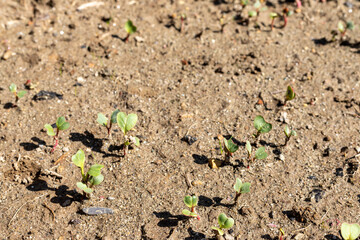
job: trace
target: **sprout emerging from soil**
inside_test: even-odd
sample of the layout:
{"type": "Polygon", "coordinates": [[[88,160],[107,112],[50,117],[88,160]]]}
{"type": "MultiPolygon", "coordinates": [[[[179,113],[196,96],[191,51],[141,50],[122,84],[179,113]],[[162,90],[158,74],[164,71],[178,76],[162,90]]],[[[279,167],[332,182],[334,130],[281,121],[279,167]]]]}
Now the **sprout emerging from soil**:
{"type": "Polygon", "coordinates": [[[126,44],[127,43],[129,38],[131,34],[135,33],[137,29],[136,26],[134,26],[131,20],[128,20],[125,25],[125,29],[127,33],[127,35],[125,39],[126,44]]]}
{"type": "Polygon", "coordinates": [[[353,224],[346,223],[344,222],[341,226],[341,236],[342,236],[344,240],[353,240],[357,239],[360,235],[360,225],[355,223],[353,224]]]}
{"type": "Polygon", "coordinates": [[[248,155],[248,159],[253,162],[256,159],[260,160],[265,159],[268,155],[265,150],[265,147],[261,147],[256,150],[255,155],[252,159],[252,147],[249,141],[246,141],[246,143],[245,147],[247,151],[248,155]]]}
{"type": "Polygon", "coordinates": [[[54,128],[49,124],[45,124],[44,127],[47,131],[47,134],[50,136],[54,136],[55,142],[55,143],[51,151],[51,153],[53,153],[58,145],[59,141],[59,132],[62,131],[63,131],[69,128],[70,124],[67,122],[66,121],[64,117],[59,117],[56,122],[56,133],[54,132],[54,128]]]}
{"type": "Polygon", "coordinates": [[[129,145],[132,143],[136,146],[140,146],[140,141],[137,137],[127,136],[127,133],[134,128],[138,119],[138,117],[137,115],[132,113],[133,114],[126,115],[125,113],[121,112],[120,111],[117,115],[117,122],[120,128],[124,135],[125,140],[123,144],[124,146],[124,156],[126,156],[126,153],[129,145]]]}
{"type": "Polygon", "coordinates": [[[274,24],[275,20],[278,16],[278,14],[273,12],[271,14],[270,12],[271,24],[271,30],[275,29],[274,28],[274,24]]]}
{"type": "Polygon", "coordinates": [[[25,90],[19,91],[17,91],[17,87],[13,82],[9,87],[10,92],[14,94],[15,98],[15,104],[13,104],[14,107],[18,106],[16,105],[20,98],[22,98],[27,92],[25,90]]]}
{"type": "Polygon", "coordinates": [[[286,7],[284,7],[283,12],[283,17],[284,23],[283,28],[285,28],[287,24],[288,20],[288,16],[290,16],[294,13],[291,11],[286,7]]]}
{"type": "Polygon", "coordinates": [[[184,27],[185,21],[187,18],[186,14],[184,13],[182,13],[180,17],[181,22],[180,31],[181,32],[185,31],[184,30],[184,27]]]}
{"type": "Polygon", "coordinates": [[[196,207],[198,202],[198,198],[195,195],[191,196],[188,195],[184,197],[184,202],[186,206],[190,208],[190,211],[186,209],[185,208],[182,212],[185,216],[197,218],[199,220],[200,220],[200,216],[196,213],[195,207],[196,207]]]}
{"type": "Polygon", "coordinates": [[[234,224],[234,219],[230,218],[229,218],[223,213],[221,213],[218,217],[218,221],[219,227],[212,227],[212,229],[216,231],[216,234],[221,236],[225,234],[224,233],[223,229],[227,229],[231,228],[234,224]]]}
{"type": "Polygon", "coordinates": [[[104,176],[101,174],[101,170],[104,166],[100,164],[93,164],[85,174],[84,168],[85,160],[85,156],[84,151],[80,149],[76,154],[72,156],[72,162],[81,169],[81,173],[82,177],[81,182],[77,182],[77,187],[83,191],[85,197],[87,196],[86,195],[93,192],[92,186],[98,185],[104,180],[104,176]]]}
{"type": "Polygon", "coordinates": [[[297,134],[294,130],[290,129],[288,125],[286,125],[284,129],[284,132],[286,137],[284,145],[285,147],[289,141],[293,135],[294,137],[298,135],[297,134]]]}
{"type": "Polygon", "coordinates": [[[256,138],[258,138],[259,137],[261,133],[267,133],[271,131],[272,127],[272,125],[271,124],[266,122],[263,117],[259,115],[260,116],[256,116],[254,120],[254,126],[257,131],[256,135],[255,133],[254,136],[256,138]]]}
{"type": "Polygon", "coordinates": [[[120,111],[117,109],[112,113],[111,117],[110,122],[108,122],[108,118],[103,114],[102,113],[98,113],[98,116],[97,121],[101,126],[106,127],[108,134],[109,137],[110,135],[110,131],[113,123],[117,123],[117,115],[120,111]]]}
{"type": "Polygon", "coordinates": [[[287,102],[293,100],[295,98],[296,94],[291,86],[288,86],[287,89],[285,96],[284,105],[285,106],[287,102]]]}
{"type": "Polygon", "coordinates": [[[355,29],[354,28],[354,25],[352,21],[348,21],[347,23],[346,21],[346,26],[344,26],[342,22],[339,22],[338,25],[338,29],[341,35],[341,40],[343,40],[348,29],[351,30],[355,29]]]}
{"type": "Polygon", "coordinates": [[[283,238],[285,235],[285,233],[283,229],[281,228],[279,228],[279,240],[284,240],[284,238],[283,238]]]}
{"type": "Polygon", "coordinates": [[[229,163],[230,161],[230,157],[232,157],[233,153],[234,153],[238,150],[239,146],[234,143],[231,138],[227,140],[221,135],[218,136],[220,146],[221,154],[224,152],[225,152],[225,156],[224,161],[225,163],[229,163]],[[224,146],[223,148],[222,144],[222,140],[223,140],[224,146]]]}
{"type": "Polygon", "coordinates": [[[234,190],[236,191],[236,195],[234,201],[234,206],[237,203],[238,199],[239,198],[241,194],[245,193],[249,193],[250,192],[250,188],[251,184],[248,182],[242,183],[242,181],[238,178],[236,178],[236,182],[234,186],[234,190]]]}

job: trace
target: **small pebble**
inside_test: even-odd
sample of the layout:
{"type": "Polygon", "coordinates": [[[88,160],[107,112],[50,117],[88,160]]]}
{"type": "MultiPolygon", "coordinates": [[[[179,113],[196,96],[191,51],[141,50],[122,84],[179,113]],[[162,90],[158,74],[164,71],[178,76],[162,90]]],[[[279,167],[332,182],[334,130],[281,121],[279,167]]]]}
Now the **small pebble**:
{"type": "Polygon", "coordinates": [[[189,135],[185,135],[187,136],[184,136],[181,140],[186,142],[190,145],[191,145],[197,141],[197,138],[189,135]]]}
{"type": "Polygon", "coordinates": [[[85,214],[90,215],[94,215],[109,214],[113,214],[113,210],[109,208],[99,207],[90,207],[88,208],[83,208],[82,210],[85,214]]]}
{"type": "Polygon", "coordinates": [[[287,114],[287,112],[281,112],[281,114],[279,118],[279,121],[284,123],[288,123],[287,114]]]}
{"type": "Polygon", "coordinates": [[[360,153],[360,146],[356,146],[358,147],[355,147],[356,152],[359,153],[360,153]]]}
{"type": "Polygon", "coordinates": [[[77,80],[77,82],[82,83],[86,82],[86,80],[82,77],[78,77],[77,80]]]}
{"type": "Polygon", "coordinates": [[[192,185],[196,187],[196,186],[200,186],[204,184],[202,181],[198,180],[194,180],[193,182],[192,180],[192,185]]]}
{"type": "Polygon", "coordinates": [[[280,153],[279,158],[281,161],[285,161],[285,157],[282,153],[281,155],[280,153]]]}
{"type": "Polygon", "coordinates": [[[68,147],[64,147],[63,150],[63,152],[68,152],[69,150],[69,148],[68,147]]]}
{"type": "Polygon", "coordinates": [[[111,201],[114,200],[115,200],[115,198],[110,196],[106,198],[111,201]]]}

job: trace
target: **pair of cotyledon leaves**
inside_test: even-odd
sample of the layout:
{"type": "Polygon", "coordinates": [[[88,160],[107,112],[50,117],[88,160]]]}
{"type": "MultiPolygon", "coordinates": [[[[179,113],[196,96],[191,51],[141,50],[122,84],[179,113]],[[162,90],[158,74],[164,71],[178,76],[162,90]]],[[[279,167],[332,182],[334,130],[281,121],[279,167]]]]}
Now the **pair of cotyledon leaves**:
{"type": "MultiPolygon", "coordinates": [[[[195,195],[193,196],[185,196],[184,198],[184,202],[187,207],[192,208],[196,206],[197,206],[198,200],[198,199],[195,195]]],[[[182,212],[183,214],[187,216],[195,217],[199,216],[197,214],[186,209],[185,208],[182,212]]]]}
{"type": "MultiPolygon", "coordinates": [[[[268,155],[265,150],[265,147],[261,147],[257,149],[255,153],[255,159],[261,160],[266,158],[268,155]]],[[[252,152],[252,147],[249,141],[246,141],[246,146],[245,146],[248,153],[249,158],[250,157],[252,152]]]]}
{"type": "Polygon", "coordinates": [[[257,131],[261,133],[265,133],[269,132],[272,128],[272,125],[271,124],[266,122],[263,117],[259,115],[260,116],[256,116],[254,120],[254,126],[257,131]]]}
{"type": "MultiPolygon", "coordinates": [[[[132,113],[127,115],[123,112],[118,111],[120,110],[116,110],[112,113],[111,118],[111,122],[114,123],[118,123],[119,126],[122,132],[123,132],[125,136],[129,130],[130,131],[135,126],[138,119],[137,115],[132,113]]],[[[103,126],[105,126],[105,128],[108,124],[108,119],[104,114],[100,113],[99,112],[97,122],[103,126]]]]}
{"type": "Polygon", "coordinates": [[[360,225],[358,224],[352,224],[346,223],[344,222],[341,226],[341,234],[344,239],[345,240],[353,240],[357,239],[360,235],[360,225]]]}
{"type": "MultiPolygon", "coordinates": [[[[64,117],[59,117],[56,122],[56,128],[60,130],[65,130],[69,128],[70,124],[67,122],[66,121],[64,117]]],[[[54,136],[56,135],[54,131],[54,128],[49,124],[45,124],[45,129],[47,129],[47,134],[50,136],[54,136]]]]}
{"type": "Polygon", "coordinates": [[[17,87],[13,82],[9,87],[10,92],[14,93],[18,98],[22,98],[27,92],[24,90],[17,92],[17,87]]]}
{"type": "Polygon", "coordinates": [[[242,194],[244,193],[248,193],[250,192],[250,188],[251,184],[248,182],[242,183],[242,181],[238,178],[236,178],[236,182],[234,186],[234,190],[238,193],[242,194]]]}
{"type": "MultiPolygon", "coordinates": [[[[119,126],[122,132],[123,132],[125,136],[130,130],[134,128],[137,122],[138,118],[137,114],[132,113],[127,115],[123,112],[118,111],[120,110],[115,110],[112,114],[110,119],[111,123],[118,123],[119,126]]],[[[108,125],[108,119],[104,114],[100,113],[98,115],[97,122],[101,125],[105,127],[109,126],[108,125]]],[[[133,141],[136,146],[140,146],[140,140],[136,137],[132,137],[133,141]]]]}
{"type": "Polygon", "coordinates": [[[90,167],[90,168],[85,175],[85,171],[84,173],[85,156],[84,151],[80,149],[76,154],[72,156],[72,162],[81,169],[82,178],[82,182],[77,182],[77,187],[78,187],[82,190],[87,193],[91,193],[93,190],[86,185],[86,182],[88,182],[92,185],[98,185],[104,180],[104,176],[101,174],[101,170],[104,166],[100,164],[95,164],[90,167]]]}
{"type": "Polygon", "coordinates": [[[212,227],[212,229],[217,230],[220,235],[224,235],[224,231],[221,229],[226,229],[231,228],[234,224],[234,220],[233,218],[229,218],[223,213],[221,213],[218,217],[218,221],[219,227],[212,227]]]}

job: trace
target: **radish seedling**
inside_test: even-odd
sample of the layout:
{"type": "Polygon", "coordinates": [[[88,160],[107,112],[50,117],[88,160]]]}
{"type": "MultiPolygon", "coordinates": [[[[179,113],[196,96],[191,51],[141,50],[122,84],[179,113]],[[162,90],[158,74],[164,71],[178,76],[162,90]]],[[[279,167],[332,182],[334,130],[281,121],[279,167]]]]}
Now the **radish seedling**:
{"type": "Polygon", "coordinates": [[[195,195],[191,196],[188,195],[184,197],[184,201],[185,205],[191,209],[190,211],[186,209],[185,208],[182,212],[185,216],[197,218],[199,220],[200,220],[200,216],[196,213],[195,207],[196,207],[198,202],[198,198],[195,195]]]}
{"type": "Polygon", "coordinates": [[[127,43],[129,38],[131,34],[135,33],[137,29],[136,26],[134,26],[131,20],[128,20],[125,25],[125,29],[127,33],[127,35],[125,39],[126,44],[127,43]]]}
{"type": "Polygon", "coordinates": [[[56,122],[56,133],[54,132],[54,128],[49,124],[45,124],[44,127],[47,131],[47,134],[50,136],[54,136],[55,142],[55,143],[51,152],[55,152],[54,151],[58,144],[59,140],[59,132],[68,129],[70,125],[69,124],[65,119],[64,117],[59,117],[56,122]]]}
{"type": "Polygon", "coordinates": [[[284,129],[284,134],[285,132],[286,137],[284,145],[285,147],[289,141],[291,137],[291,136],[295,136],[293,137],[297,136],[297,133],[293,130],[291,130],[288,126],[287,124],[284,129]]]}
{"type": "Polygon", "coordinates": [[[353,240],[357,239],[360,235],[360,225],[355,223],[353,224],[345,223],[344,221],[341,226],[341,236],[342,236],[344,240],[353,240]]]}
{"type": "Polygon", "coordinates": [[[117,122],[117,115],[120,111],[117,109],[112,113],[111,117],[110,122],[108,122],[108,118],[103,114],[102,113],[98,113],[98,115],[97,122],[102,126],[106,127],[108,133],[108,137],[110,135],[110,131],[112,126],[112,124],[117,122]]]}
{"type": "Polygon", "coordinates": [[[101,170],[104,166],[100,164],[93,164],[85,174],[84,168],[85,160],[85,156],[84,151],[80,149],[76,154],[72,156],[72,162],[81,169],[81,172],[82,178],[80,182],[77,182],[77,187],[83,191],[85,196],[87,196],[85,195],[93,192],[92,186],[98,185],[104,180],[104,176],[101,174],[101,170]]]}
{"type": "Polygon", "coordinates": [[[241,194],[245,193],[249,193],[250,192],[250,188],[251,184],[248,182],[242,183],[242,181],[238,178],[236,178],[236,182],[234,186],[234,190],[236,191],[236,195],[234,201],[234,206],[237,203],[238,199],[239,198],[241,194]]]}
{"type": "Polygon", "coordinates": [[[341,35],[341,40],[343,40],[348,29],[351,30],[355,29],[354,28],[354,25],[352,21],[348,21],[347,23],[346,21],[346,26],[344,26],[342,22],[339,22],[338,25],[338,29],[341,35]]]}
{"type": "Polygon", "coordinates": [[[287,102],[292,100],[294,99],[296,95],[292,87],[290,86],[288,86],[287,89],[284,102],[284,106],[285,106],[287,102]]]}
{"type": "Polygon", "coordinates": [[[245,145],[248,154],[248,158],[250,161],[254,161],[256,159],[260,160],[265,159],[268,155],[265,150],[265,147],[261,147],[256,150],[255,155],[252,159],[251,155],[252,157],[252,149],[251,145],[249,141],[246,141],[246,147],[245,145]]]}
{"type": "Polygon", "coordinates": [[[232,157],[233,153],[234,153],[238,150],[239,146],[234,143],[231,138],[227,140],[223,136],[219,135],[218,137],[220,146],[221,154],[224,152],[225,152],[225,156],[224,161],[225,163],[229,163],[230,161],[230,157],[232,157]],[[222,145],[222,139],[224,143],[224,148],[222,145]]]}
{"type": "Polygon", "coordinates": [[[288,16],[290,16],[294,13],[291,11],[286,7],[284,7],[283,12],[283,17],[284,23],[283,28],[285,28],[287,24],[288,20],[288,16]]]}
{"type": "Polygon", "coordinates": [[[137,137],[127,136],[127,133],[134,128],[138,119],[137,115],[132,113],[133,114],[126,115],[125,113],[121,112],[120,111],[117,115],[117,122],[120,128],[124,135],[125,140],[123,144],[124,146],[124,156],[125,156],[129,145],[132,143],[136,146],[140,146],[140,141],[137,137]]]}
{"type": "Polygon", "coordinates": [[[19,91],[17,91],[17,87],[13,82],[9,87],[10,92],[14,94],[15,98],[15,104],[12,105],[15,107],[16,107],[16,104],[19,100],[21,98],[27,93],[25,90],[19,91]]]}
{"type": "Polygon", "coordinates": [[[276,13],[272,13],[274,12],[270,13],[271,23],[271,30],[275,29],[274,28],[274,22],[277,17],[278,17],[278,14],[276,13]]]}
{"type": "Polygon", "coordinates": [[[261,133],[267,133],[272,130],[272,126],[271,124],[266,122],[262,116],[259,115],[255,117],[254,122],[254,126],[257,131],[256,135],[255,133],[254,136],[256,138],[258,138],[259,137],[261,133]]]}
{"type": "Polygon", "coordinates": [[[218,235],[224,235],[224,233],[223,229],[227,229],[231,228],[234,224],[234,219],[230,218],[229,218],[223,213],[221,213],[218,217],[218,221],[219,227],[212,227],[212,229],[216,231],[218,235]]]}

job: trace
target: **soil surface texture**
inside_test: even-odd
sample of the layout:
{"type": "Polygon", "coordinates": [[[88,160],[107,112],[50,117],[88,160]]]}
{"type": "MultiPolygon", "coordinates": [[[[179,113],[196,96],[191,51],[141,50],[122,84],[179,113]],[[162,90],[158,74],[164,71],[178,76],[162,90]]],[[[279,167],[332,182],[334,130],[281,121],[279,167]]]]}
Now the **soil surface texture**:
{"type": "Polygon", "coordinates": [[[224,239],[266,239],[317,239],[341,240],[340,227],[343,222],[360,223],[360,20],[360,2],[356,0],[321,1],[305,0],[298,11],[295,1],[269,0],[260,2],[259,15],[249,19],[248,12],[255,9],[253,0],[244,6],[237,0],[127,0],[0,0],[0,239],[105,239],[189,239],[216,239],[211,226],[218,226],[217,215],[224,213],[235,220],[234,227],[225,230],[224,239]],[[97,123],[98,112],[109,117],[116,108],[127,114],[134,113],[138,116],[137,124],[127,135],[140,138],[140,147],[130,146],[126,156],[123,149],[124,135],[116,122],[109,137],[106,129],[97,123]],[[76,183],[82,180],[79,168],[72,163],[72,157],[81,148],[85,154],[85,169],[96,163],[105,165],[101,172],[105,179],[86,200],[76,183]],[[54,138],[48,135],[43,125],[55,123],[62,115],[71,126],[59,134],[59,144],[53,153],[54,138]],[[198,196],[196,211],[201,219],[184,217],[181,210],[188,209],[183,200],[186,195],[198,196]],[[220,147],[218,136],[232,140],[239,148],[226,163],[220,147]],[[272,130],[255,138],[254,118],[259,115],[272,125],[272,130]],[[249,160],[245,147],[246,141],[250,142],[254,151],[264,146],[268,156],[262,160],[249,160]],[[234,205],[236,177],[251,184],[250,193],[242,193],[234,205]],[[337,29],[340,21],[346,26],[346,21],[353,21],[355,27],[342,36],[337,29]],[[126,40],[125,24],[129,18],[138,30],[126,40]],[[17,101],[8,88],[14,82],[18,91],[27,90],[26,94],[17,101]],[[284,105],[285,95],[288,85],[294,89],[296,97],[284,105]],[[297,132],[284,146],[286,124],[297,132]],[[284,28],[283,7],[293,12],[284,28]],[[272,30],[270,15],[273,11],[278,14],[272,30]],[[94,209],[103,214],[89,215],[94,209]],[[285,235],[280,238],[280,227],[285,235]]]}

